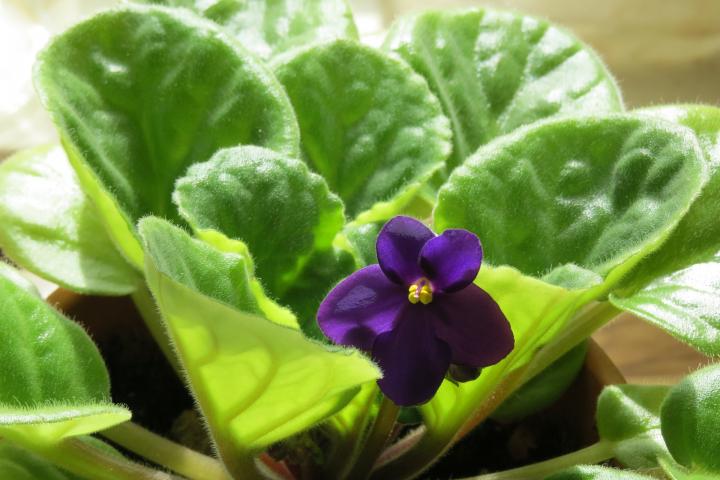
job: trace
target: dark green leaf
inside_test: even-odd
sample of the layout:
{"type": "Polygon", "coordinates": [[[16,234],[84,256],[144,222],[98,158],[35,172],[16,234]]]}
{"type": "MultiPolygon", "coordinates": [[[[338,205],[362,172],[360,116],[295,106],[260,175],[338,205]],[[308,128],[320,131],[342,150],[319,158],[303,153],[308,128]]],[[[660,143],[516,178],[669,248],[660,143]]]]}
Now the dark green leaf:
{"type": "Polygon", "coordinates": [[[0,167],[0,244],[5,254],[17,264],[50,281],[80,293],[114,295],[125,295],[134,291],[140,281],[140,276],[117,251],[105,230],[99,212],[82,191],[77,178],[60,147],[41,147],[19,153],[4,161],[0,167]]]}
{"type": "Polygon", "coordinates": [[[351,41],[336,41],[308,49],[279,65],[275,72],[287,91],[297,114],[305,159],[312,169],[324,176],[330,187],[345,202],[348,215],[353,218],[364,212],[361,222],[390,218],[410,201],[418,189],[444,162],[450,150],[450,129],[440,105],[423,79],[402,62],[388,57],[381,52],[351,41]]]}
{"type": "Polygon", "coordinates": [[[693,470],[701,470],[711,473],[720,474],[720,403],[720,365],[716,364],[698,371],[688,376],[671,390],[662,406],[661,415],[663,436],[670,452],[677,462],[693,470]]]}
{"type": "Polygon", "coordinates": [[[221,25],[246,48],[266,59],[280,55],[312,43],[339,38],[358,39],[358,33],[348,4],[343,0],[144,0],[145,2],[172,6],[187,7],[199,14],[221,25]]]}
{"type": "Polygon", "coordinates": [[[295,279],[310,260],[311,252],[329,250],[336,233],[341,230],[344,223],[342,203],[328,188],[322,177],[310,172],[304,163],[258,147],[237,147],[219,151],[207,162],[191,167],[186,176],[179,180],[173,197],[181,213],[196,230],[216,230],[232,240],[242,241],[248,248],[257,267],[257,274],[273,294],[279,296],[293,285],[295,279]]]}
{"type": "Polygon", "coordinates": [[[486,260],[495,265],[510,264],[528,275],[541,276],[558,267],[571,264],[604,276],[615,270],[614,278],[618,278],[663,241],[690,206],[702,185],[704,168],[701,149],[691,131],[666,122],[623,115],[598,118],[575,118],[546,122],[501,138],[482,148],[457,169],[440,192],[435,214],[435,224],[438,230],[449,228],[465,228],[479,235],[484,246],[486,260]]]}
{"type": "Polygon", "coordinates": [[[135,222],[144,215],[153,214],[181,222],[171,201],[174,183],[192,164],[206,161],[220,148],[242,144],[262,145],[292,155],[298,155],[298,132],[291,106],[280,86],[269,71],[217,26],[181,9],[135,6],[117,8],[97,15],[60,35],[40,54],[36,69],[36,84],[42,98],[60,132],[63,144],[86,192],[98,206],[112,236],[128,258],[139,268],[143,267],[142,250],[134,232],[135,222]]]}
{"type": "Polygon", "coordinates": [[[480,146],[523,125],[558,114],[595,114],[622,110],[620,94],[614,81],[595,53],[568,33],[551,25],[545,21],[522,15],[473,9],[460,11],[427,12],[400,20],[393,26],[384,47],[398,54],[427,79],[431,88],[440,100],[453,128],[454,152],[448,163],[452,170],[480,146]]]}

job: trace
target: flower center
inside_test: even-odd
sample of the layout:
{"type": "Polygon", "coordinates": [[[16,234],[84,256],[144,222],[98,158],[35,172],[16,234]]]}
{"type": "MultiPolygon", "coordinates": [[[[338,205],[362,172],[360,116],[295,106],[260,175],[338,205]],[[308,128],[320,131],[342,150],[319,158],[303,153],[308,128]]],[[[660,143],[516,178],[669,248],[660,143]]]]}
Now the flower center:
{"type": "Polygon", "coordinates": [[[424,305],[431,303],[433,299],[433,291],[432,286],[429,280],[423,277],[412,284],[409,288],[408,300],[413,304],[421,303],[424,305]]]}

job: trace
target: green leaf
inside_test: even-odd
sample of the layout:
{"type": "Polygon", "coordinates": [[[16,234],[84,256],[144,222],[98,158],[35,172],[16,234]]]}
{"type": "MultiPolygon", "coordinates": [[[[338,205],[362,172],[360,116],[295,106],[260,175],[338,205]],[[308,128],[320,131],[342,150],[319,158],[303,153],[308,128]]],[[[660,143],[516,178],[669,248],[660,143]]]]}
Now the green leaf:
{"type": "Polygon", "coordinates": [[[661,412],[662,434],[670,452],[678,463],[693,470],[701,470],[711,473],[720,474],[720,407],[720,365],[715,364],[698,371],[688,376],[672,389],[663,403],[661,412]]]}
{"type": "Polygon", "coordinates": [[[697,471],[689,471],[680,465],[679,465],[670,459],[666,458],[660,460],[660,464],[663,470],[670,480],[716,480],[720,479],[720,475],[697,471]]]}
{"type": "Polygon", "coordinates": [[[612,441],[620,441],[660,428],[660,408],[670,388],[666,386],[622,385],[612,385],[604,388],[598,399],[597,414],[597,422],[599,434],[602,439],[612,441]]]}
{"type": "Polygon", "coordinates": [[[346,243],[348,250],[353,252],[358,264],[358,268],[378,263],[376,248],[377,237],[385,222],[374,222],[372,223],[359,224],[355,223],[347,225],[342,234],[342,241],[346,243]]]}
{"type": "Polygon", "coordinates": [[[42,297],[38,289],[34,283],[24,276],[17,270],[4,261],[0,259],[0,277],[3,277],[13,283],[18,287],[35,296],[42,297]]]}
{"type": "Polygon", "coordinates": [[[515,269],[508,267],[492,267],[486,264],[481,269],[475,283],[489,293],[498,304],[510,323],[515,340],[515,349],[501,362],[485,369],[477,380],[458,385],[445,381],[431,401],[420,407],[428,430],[427,441],[446,441],[454,436],[479,405],[492,394],[502,380],[513,370],[527,363],[538,348],[556,335],[576,310],[597,296],[597,290],[584,290],[570,291],[522,274],[515,269]]]}
{"type": "Polygon", "coordinates": [[[450,170],[457,166],[480,146],[523,125],[555,115],[574,114],[593,114],[623,110],[617,85],[595,53],[570,34],[551,25],[546,21],[511,13],[473,9],[458,11],[432,11],[402,19],[393,26],[385,43],[386,48],[408,61],[414,69],[426,78],[432,90],[441,101],[445,112],[452,123],[454,151],[449,163],[450,170]]]}
{"type": "Polygon", "coordinates": [[[697,134],[709,172],[709,179],[690,209],[661,248],[642,261],[630,277],[624,280],[624,291],[615,293],[610,299],[619,308],[633,313],[664,329],[680,340],[709,355],[720,355],[720,265],[720,224],[717,220],[720,214],[720,109],[707,106],[690,105],[659,107],[642,111],[643,114],[674,121],[690,128],[697,134]]]}
{"type": "Polygon", "coordinates": [[[345,202],[348,215],[364,222],[386,219],[394,215],[411,200],[421,185],[442,166],[450,150],[450,128],[439,103],[429,89],[425,81],[405,64],[378,51],[351,41],[336,41],[331,43],[309,48],[278,66],[276,73],[293,103],[300,127],[302,147],[305,159],[312,169],[323,176],[332,190],[345,202]]]}
{"type": "Polygon", "coordinates": [[[35,295],[10,280],[4,275],[0,275],[0,335],[3,339],[0,356],[0,435],[25,444],[42,444],[53,443],[68,437],[92,433],[128,420],[131,412],[111,403],[108,374],[98,350],[81,327],[61,315],[35,295]]]}
{"type": "Polygon", "coordinates": [[[336,233],[342,229],[344,222],[342,202],[330,192],[322,177],[310,172],[304,163],[260,147],[236,147],[219,151],[207,162],[192,166],[184,177],[178,180],[173,198],[183,217],[197,230],[216,230],[232,240],[242,241],[247,246],[257,268],[257,274],[273,295],[281,296],[290,287],[308,262],[313,251],[329,251],[336,233]]]}
{"type": "Polygon", "coordinates": [[[18,446],[2,441],[0,444],[0,478],[11,480],[79,480],[81,478],[62,470],[40,457],[18,446]]]}
{"type": "Polygon", "coordinates": [[[357,352],[329,348],[306,339],[299,331],[281,326],[253,314],[239,311],[193,290],[170,269],[164,270],[161,257],[175,254],[161,250],[162,244],[155,244],[153,235],[145,235],[145,230],[153,228],[153,223],[145,220],[139,225],[147,244],[147,279],[187,374],[188,380],[215,440],[225,465],[237,478],[248,478],[253,469],[251,456],[273,443],[305,430],[342,409],[353,398],[361,385],[379,378],[380,372],[370,361],[357,352]]]}
{"type": "Polygon", "coordinates": [[[668,454],[660,429],[660,411],[661,405],[669,390],[668,386],[620,385],[605,387],[599,398],[596,417],[599,434],[603,441],[612,442],[615,457],[626,467],[648,469],[658,468],[658,459],[668,454]]]}
{"type": "Polygon", "coordinates": [[[505,422],[518,420],[540,411],[552,405],[568,388],[577,376],[584,363],[587,351],[587,342],[582,342],[553,363],[545,370],[529,381],[502,403],[498,409],[493,413],[492,418],[505,422]]]}
{"type": "Polygon", "coordinates": [[[343,0],[272,0],[268,1],[250,0],[145,0],[145,2],[173,6],[187,7],[199,14],[221,25],[245,47],[266,60],[310,44],[340,38],[358,39],[358,33],[348,4],[343,0]]]}
{"type": "Polygon", "coordinates": [[[47,146],[21,152],[4,161],[0,167],[0,244],[5,254],[16,263],[38,275],[71,290],[88,294],[113,295],[126,295],[132,293],[140,282],[140,276],[117,251],[105,230],[97,210],[80,188],[77,178],[62,150],[58,147],[47,146]]]}
{"type": "Polygon", "coordinates": [[[242,311],[254,313],[260,313],[257,303],[250,286],[250,279],[246,259],[239,255],[219,252],[203,242],[192,238],[181,229],[160,218],[148,217],[140,221],[142,234],[149,253],[155,260],[158,269],[165,272],[173,278],[181,279],[182,283],[197,292],[220,301],[242,311]]]}
{"type": "Polygon", "coordinates": [[[298,328],[297,320],[294,315],[268,298],[259,282],[251,276],[251,260],[246,256],[232,252],[226,253],[218,250],[202,241],[194,239],[184,231],[165,220],[155,217],[146,217],[140,221],[139,227],[146,244],[147,251],[153,257],[158,269],[194,291],[224,303],[240,311],[263,315],[272,321],[289,327],[298,328]]]}
{"type": "Polygon", "coordinates": [[[317,313],[321,302],[336,284],[356,270],[356,262],[352,255],[345,251],[337,249],[322,251],[317,251],[309,258],[304,268],[296,278],[292,285],[279,297],[278,302],[291,308],[298,318],[298,323],[305,334],[311,338],[325,342],[329,342],[317,324],[317,313]]]}
{"type": "Polygon", "coordinates": [[[620,470],[607,467],[597,466],[577,466],[549,476],[544,480],[651,480],[655,478],[624,470],[620,470]]]}
{"type": "Polygon", "coordinates": [[[35,81],[41,97],[59,131],[70,160],[77,172],[84,190],[98,206],[109,232],[128,259],[139,268],[143,268],[142,249],[133,229],[138,219],[149,214],[165,217],[177,223],[181,221],[171,201],[175,181],[194,163],[206,161],[220,148],[242,144],[261,145],[293,156],[299,153],[297,124],[286,96],[270,72],[217,26],[181,9],[138,6],[122,7],[99,14],[77,25],[55,39],[39,56],[35,69],[35,81]]]}
{"type": "Polygon", "coordinates": [[[610,286],[663,241],[685,213],[697,195],[704,179],[702,152],[692,132],[667,122],[624,115],[615,115],[601,118],[571,118],[545,122],[501,138],[479,150],[456,170],[440,192],[434,216],[438,231],[448,228],[465,228],[477,234],[483,242],[486,261],[496,265],[511,265],[526,274],[539,277],[556,268],[571,264],[608,278],[610,286]]]}

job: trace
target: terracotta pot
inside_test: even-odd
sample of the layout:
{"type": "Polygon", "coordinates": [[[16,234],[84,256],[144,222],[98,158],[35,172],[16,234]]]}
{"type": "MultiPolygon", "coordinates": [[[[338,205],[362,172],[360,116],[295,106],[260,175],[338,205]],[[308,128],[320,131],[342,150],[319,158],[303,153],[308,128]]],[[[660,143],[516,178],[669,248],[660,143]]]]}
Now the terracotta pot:
{"type": "MultiPolygon", "coordinates": [[[[192,399],[152,339],[134,305],[128,297],[96,297],[79,295],[59,288],[48,297],[48,302],[84,326],[99,347],[106,361],[111,378],[113,401],[129,406],[133,412],[134,421],[156,432],[170,437],[177,441],[188,443],[177,420],[194,412],[192,399]]],[[[491,470],[508,468],[519,465],[502,465],[506,460],[501,453],[508,451],[519,464],[530,463],[569,452],[594,443],[598,439],[594,419],[597,397],[604,386],[626,382],[621,373],[599,346],[591,339],[584,368],[568,391],[551,407],[516,424],[506,425],[488,421],[471,433],[428,473],[428,479],[479,474],[477,464],[491,470]],[[538,432],[547,437],[552,441],[537,438],[538,432]]],[[[200,439],[190,445],[201,450],[210,445],[200,439]]]]}

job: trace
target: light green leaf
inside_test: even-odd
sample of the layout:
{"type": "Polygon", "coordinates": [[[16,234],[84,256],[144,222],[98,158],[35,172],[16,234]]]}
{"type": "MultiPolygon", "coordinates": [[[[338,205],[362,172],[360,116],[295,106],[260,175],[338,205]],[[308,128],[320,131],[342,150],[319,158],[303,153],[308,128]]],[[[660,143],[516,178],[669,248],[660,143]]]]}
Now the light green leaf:
{"type": "Polygon", "coordinates": [[[145,0],[145,2],[173,6],[187,7],[199,14],[221,25],[245,47],[265,59],[270,59],[313,43],[340,38],[358,39],[358,34],[349,5],[343,0],[145,0]]]}
{"type": "Polygon", "coordinates": [[[634,472],[599,466],[577,466],[549,476],[544,480],[652,480],[654,477],[645,476],[634,472]]]}
{"type": "Polygon", "coordinates": [[[671,390],[661,408],[662,434],[670,452],[678,463],[693,470],[701,470],[709,473],[720,474],[720,407],[720,364],[714,364],[689,375],[671,390]]]}
{"type": "Polygon", "coordinates": [[[597,294],[596,290],[584,290],[570,291],[522,274],[515,269],[508,267],[492,267],[486,264],[481,269],[475,283],[489,293],[498,304],[511,325],[515,341],[515,347],[508,357],[498,364],[485,368],[477,380],[457,385],[445,380],[433,400],[420,407],[428,430],[426,437],[446,438],[454,435],[468,419],[474,410],[487,398],[510,371],[525,364],[531,359],[537,348],[553,337],[564,325],[573,313],[597,294]]]}
{"type": "MultiPolygon", "coordinates": [[[[305,430],[342,409],[355,395],[362,384],[380,377],[380,371],[360,353],[328,348],[304,338],[299,331],[281,326],[253,314],[239,311],[189,288],[182,278],[176,278],[173,271],[163,269],[160,257],[173,254],[159,250],[163,245],[153,244],[153,236],[147,236],[147,279],[187,374],[190,385],[216,442],[223,461],[232,473],[240,478],[249,478],[253,471],[251,456],[273,443],[305,430]]],[[[153,225],[144,220],[140,225],[141,233],[153,225]]]]}
{"type": "Polygon", "coordinates": [[[450,169],[455,168],[479,147],[500,135],[506,134],[521,126],[550,116],[566,114],[595,114],[622,110],[620,94],[616,84],[595,53],[570,34],[542,20],[511,13],[474,9],[459,11],[432,11],[402,19],[393,26],[385,43],[386,48],[408,61],[414,69],[426,78],[432,90],[440,100],[453,128],[454,151],[449,163],[450,169]]]}
{"type": "Polygon", "coordinates": [[[6,255],[19,265],[48,280],[71,290],[88,294],[125,295],[134,291],[140,281],[140,276],[117,251],[105,230],[97,210],[80,188],[77,178],[62,150],[58,147],[47,146],[21,152],[4,161],[0,166],[0,245],[6,255]]]}
{"type": "Polygon", "coordinates": [[[568,388],[577,376],[585,361],[587,350],[587,342],[583,342],[557,360],[546,369],[528,382],[506,399],[492,415],[492,418],[505,422],[515,421],[540,411],[552,405],[568,388]]]}
{"type": "Polygon", "coordinates": [[[184,10],[134,5],[122,7],[99,14],[77,25],[58,37],[40,54],[35,73],[36,84],[42,99],[60,132],[63,144],[86,192],[97,205],[112,236],[125,255],[136,267],[143,268],[142,250],[133,227],[139,218],[152,213],[180,223],[179,217],[171,201],[175,181],[192,164],[208,160],[220,148],[242,144],[262,145],[291,155],[298,155],[298,132],[291,106],[281,87],[265,67],[219,27],[184,10]]]}
{"type": "Polygon", "coordinates": [[[701,193],[662,247],[642,261],[636,270],[623,282],[624,290],[611,296],[611,301],[618,307],[635,314],[664,329],[680,340],[707,354],[720,355],[720,247],[720,224],[717,220],[720,216],[720,109],[707,106],[689,105],[659,107],[642,111],[645,115],[671,120],[692,129],[696,134],[704,153],[705,162],[709,171],[709,178],[701,193]]]}
{"type": "Polygon", "coordinates": [[[358,268],[378,263],[376,248],[377,237],[385,222],[372,222],[374,223],[357,224],[355,223],[347,225],[343,232],[341,237],[348,250],[353,252],[358,264],[358,268]]]}
{"type": "Polygon", "coordinates": [[[192,166],[184,177],[178,180],[173,198],[182,216],[197,230],[216,230],[232,240],[241,241],[247,246],[257,268],[257,275],[274,295],[281,297],[293,284],[307,263],[312,252],[329,250],[336,234],[344,226],[343,203],[330,191],[321,177],[310,172],[304,163],[260,147],[236,147],[219,151],[207,162],[192,166]]]}
{"type": "Polygon", "coordinates": [[[450,128],[439,103],[429,89],[425,81],[405,64],[378,51],[351,41],[336,41],[307,49],[277,67],[276,74],[286,89],[295,109],[300,127],[304,158],[311,168],[323,176],[332,190],[345,202],[348,215],[364,223],[392,217],[411,200],[423,182],[442,166],[450,150],[450,128]]]}
{"type": "Polygon", "coordinates": [[[199,240],[194,239],[181,229],[162,219],[155,217],[146,217],[140,221],[140,227],[148,252],[152,255],[159,269],[189,288],[244,312],[259,314],[279,324],[298,329],[298,324],[294,315],[267,297],[260,283],[251,276],[250,259],[243,255],[231,252],[222,252],[199,240]]]}
{"type": "Polygon", "coordinates": [[[184,285],[206,296],[213,298],[244,312],[261,313],[250,286],[250,279],[246,259],[240,255],[220,252],[201,241],[194,239],[181,229],[162,219],[154,217],[146,217],[140,221],[140,229],[150,255],[154,258],[158,269],[181,281],[184,285]]]}
{"type": "Polygon", "coordinates": [[[615,456],[624,466],[641,469],[658,468],[658,459],[668,454],[660,429],[660,407],[669,390],[668,386],[622,385],[605,387],[598,400],[596,419],[600,437],[603,441],[612,443],[615,456]]]}
{"type": "Polygon", "coordinates": [[[80,326],[62,316],[37,296],[11,281],[5,275],[0,275],[0,335],[3,339],[0,349],[0,435],[28,445],[53,443],[68,437],[93,433],[130,419],[130,411],[110,403],[109,381],[106,369],[98,350],[80,326]]]}
{"type": "Polygon", "coordinates": [[[602,439],[613,441],[620,441],[660,428],[660,408],[670,388],[666,386],[622,385],[606,386],[598,399],[597,416],[598,431],[602,439]]]}
{"type": "Polygon", "coordinates": [[[691,131],[666,122],[625,115],[614,115],[600,118],[573,118],[544,122],[501,138],[482,148],[456,170],[440,192],[434,216],[438,232],[447,228],[465,228],[477,234],[483,242],[486,261],[496,265],[510,265],[529,275],[541,276],[556,268],[571,264],[607,277],[611,285],[648,253],[659,246],[692,204],[704,180],[704,168],[701,149],[691,131]]]}
{"type": "Polygon", "coordinates": [[[5,278],[27,292],[38,297],[42,297],[36,285],[17,270],[3,260],[0,260],[0,276],[5,278]]]}
{"type": "Polygon", "coordinates": [[[10,480],[80,480],[80,477],[75,476],[56,467],[42,458],[18,446],[11,444],[6,441],[0,441],[0,478],[10,480]]]}

